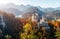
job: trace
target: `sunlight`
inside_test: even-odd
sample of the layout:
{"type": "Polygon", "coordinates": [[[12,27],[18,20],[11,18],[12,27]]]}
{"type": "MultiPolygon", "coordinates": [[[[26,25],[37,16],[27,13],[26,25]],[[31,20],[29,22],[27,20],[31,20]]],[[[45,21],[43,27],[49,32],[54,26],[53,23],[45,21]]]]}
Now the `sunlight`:
{"type": "Polygon", "coordinates": [[[0,5],[5,4],[9,2],[8,0],[0,0],[0,5]]]}

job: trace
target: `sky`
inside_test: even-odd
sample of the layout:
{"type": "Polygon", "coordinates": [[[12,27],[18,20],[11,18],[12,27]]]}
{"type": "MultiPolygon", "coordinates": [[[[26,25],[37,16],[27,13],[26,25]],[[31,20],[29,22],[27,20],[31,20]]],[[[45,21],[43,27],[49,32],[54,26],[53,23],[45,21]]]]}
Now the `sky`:
{"type": "Polygon", "coordinates": [[[0,0],[0,5],[5,4],[12,3],[20,5],[22,4],[25,5],[30,5],[39,6],[45,8],[53,8],[60,7],[60,0],[0,0]]]}

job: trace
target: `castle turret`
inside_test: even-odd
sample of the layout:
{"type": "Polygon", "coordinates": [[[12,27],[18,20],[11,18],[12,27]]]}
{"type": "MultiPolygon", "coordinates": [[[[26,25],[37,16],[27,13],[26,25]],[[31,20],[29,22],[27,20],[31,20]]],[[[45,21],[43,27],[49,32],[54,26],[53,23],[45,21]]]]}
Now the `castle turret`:
{"type": "Polygon", "coordinates": [[[34,14],[32,14],[32,21],[38,22],[36,21],[38,21],[38,14],[36,13],[34,14]]]}

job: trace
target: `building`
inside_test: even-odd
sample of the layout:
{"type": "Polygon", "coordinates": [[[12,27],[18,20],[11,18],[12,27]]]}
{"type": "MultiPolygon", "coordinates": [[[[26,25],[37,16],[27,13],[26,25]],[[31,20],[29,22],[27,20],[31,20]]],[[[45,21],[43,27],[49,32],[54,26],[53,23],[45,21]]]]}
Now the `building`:
{"type": "Polygon", "coordinates": [[[45,29],[49,29],[50,28],[46,19],[45,16],[42,16],[42,20],[41,18],[40,21],[38,24],[38,28],[41,27],[41,26],[47,28],[45,29]]]}
{"type": "Polygon", "coordinates": [[[39,15],[37,13],[33,13],[35,14],[32,14],[32,21],[38,22],[39,18],[39,15]]]}

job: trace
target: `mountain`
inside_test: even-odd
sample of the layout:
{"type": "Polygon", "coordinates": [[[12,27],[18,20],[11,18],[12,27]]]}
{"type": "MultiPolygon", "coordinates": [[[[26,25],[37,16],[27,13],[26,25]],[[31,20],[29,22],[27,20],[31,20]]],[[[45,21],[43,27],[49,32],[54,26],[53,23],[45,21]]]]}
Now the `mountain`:
{"type": "Polygon", "coordinates": [[[31,7],[29,8],[25,11],[23,15],[26,16],[27,16],[31,14],[32,16],[32,14],[36,13],[40,16],[44,15],[44,12],[40,10],[36,7],[31,7]]]}
{"type": "Polygon", "coordinates": [[[34,7],[30,5],[25,5],[27,6],[20,4],[22,5],[17,5],[12,3],[8,3],[10,4],[7,4],[0,6],[0,9],[12,8],[19,9],[17,10],[23,11],[30,7],[34,7]],[[7,8],[7,6],[8,6],[8,7],[7,8]]]}
{"type": "Polygon", "coordinates": [[[18,5],[11,3],[8,4],[0,6],[0,10],[1,10],[12,13],[16,16],[19,15],[23,14],[21,13],[23,12],[29,8],[34,6],[28,5],[24,6],[26,5],[18,5]]]}
{"type": "Polygon", "coordinates": [[[60,10],[55,10],[57,11],[53,11],[52,14],[57,17],[60,17],[60,10]]]}
{"type": "MultiPolygon", "coordinates": [[[[0,6],[0,10],[3,10],[7,12],[9,12],[12,13],[17,16],[17,15],[28,13],[30,12],[30,13],[34,13],[34,11],[39,13],[39,11],[41,12],[41,11],[47,14],[49,14],[52,13],[53,11],[60,10],[60,7],[57,7],[57,8],[43,8],[39,6],[32,6],[32,5],[23,5],[21,4],[21,5],[17,5],[12,3],[9,3],[9,4],[4,4],[0,6]],[[39,8],[37,9],[37,8],[39,8]],[[35,8],[34,8],[35,7],[35,8]],[[39,10],[38,9],[39,9],[39,10]]],[[[40,13],[41,14],[41,13],[40,13]]]]}
{"type": "Polygon", "coordinates": [[[60,10],[57,10],[53,11],[49,13],[46,14],[47,18],[49,19],[60,18],[60,10]]]}
{"type": "Polygon", "coordinates": [[[36,7],[40,9],[38,10],[41,10],[46,13],[52,12],[58,10],[60,10],[60,7],[52,8],[43,8],[39,6],[36,7]]]}
{"type": "Polygon", "coordinates": [[[45,12],[51,12],[56,10],[53,8],[47,8],[46,7],[45,12]]]}
{"type": "Polygon", "coordinates": [[[36,6],[39,10],[44,11],[46,9],[41,7],[39,7],[41,6],[36,6]]]}
{"type": "MultiPolygon", "coordinates": [[[[35,7],[32,5],[26,5],[20,4],[22,5],[18,5],[11,3],[7,3],[9,4],[4,4],[0,6],[0,9],[4,8],[2,9],[6,8],[13,8],[17,9],[21,11],[23,11],[31,7],[35,7]],[[7,7],[7,6],[8,6],[9,7],[7,7]]],[[[39,6],[34,6],[36,7],[43,11],[49,11],[60,10],[60,7],[52,8],[43,8],[39,6]]]]}
{"type": "Polygon", "coordinates": [[[23,6],[25,5],[20,5],[18,9],[22,11],[24,11],[31,7],[34,7],[30,5],[23,6]]]}
{"type": "Polygon", "coordinates": [[[15,15],[16,16],[22,14],[22,11],[17,10],[19,9],[11,8],[7,8],[3,10],[3,11],[11,13],[15,15]]]}

